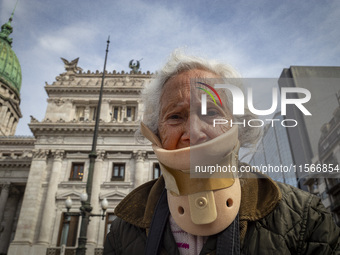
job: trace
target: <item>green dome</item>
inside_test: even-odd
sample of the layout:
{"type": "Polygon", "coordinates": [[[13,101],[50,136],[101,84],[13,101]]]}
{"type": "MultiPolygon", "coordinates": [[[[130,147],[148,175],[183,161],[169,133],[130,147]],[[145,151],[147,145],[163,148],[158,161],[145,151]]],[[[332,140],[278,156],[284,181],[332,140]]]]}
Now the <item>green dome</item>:
{"type": "Polygon", "coordinates": [[[12,39],[8,37],[12,33],[13,29],[11,25],[12,18],[10,18],[8,22],[2,25],[0,35],[0,80],[7,85],[13,89],[19,97],[21,87],[22,77],[20,64],[15,52],[11,49],[12,39]]]}

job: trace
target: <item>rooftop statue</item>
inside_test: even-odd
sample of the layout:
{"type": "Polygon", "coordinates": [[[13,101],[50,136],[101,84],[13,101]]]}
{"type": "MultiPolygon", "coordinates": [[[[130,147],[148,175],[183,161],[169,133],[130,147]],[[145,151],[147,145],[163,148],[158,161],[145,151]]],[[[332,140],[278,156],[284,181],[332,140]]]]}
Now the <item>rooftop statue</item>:
{"type": "Polygon", "coordinates": [[[134,59],[132,59],[129,63],[129,68],[132,69],[133,73],[136,74],[138,73],[140,66],[140,61],[137,60],[136,63],[133,63],[134,59]]]}

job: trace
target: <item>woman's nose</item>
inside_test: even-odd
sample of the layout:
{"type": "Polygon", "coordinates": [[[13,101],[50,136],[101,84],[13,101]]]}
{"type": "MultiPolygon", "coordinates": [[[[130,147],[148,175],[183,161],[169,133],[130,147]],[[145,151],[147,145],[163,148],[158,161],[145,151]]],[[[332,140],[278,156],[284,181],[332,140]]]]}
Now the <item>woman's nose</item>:
{"type": "Polygon", "coordinates": [[[202,143],[206,142],[208,137],[206,133],[204,131],[204,124],[196,114],[192,114],[188,119],[185,126],[185,130],[184,135],[186,139],[189,139],[190,143],[190,145],[193,145],[202,143]]]}

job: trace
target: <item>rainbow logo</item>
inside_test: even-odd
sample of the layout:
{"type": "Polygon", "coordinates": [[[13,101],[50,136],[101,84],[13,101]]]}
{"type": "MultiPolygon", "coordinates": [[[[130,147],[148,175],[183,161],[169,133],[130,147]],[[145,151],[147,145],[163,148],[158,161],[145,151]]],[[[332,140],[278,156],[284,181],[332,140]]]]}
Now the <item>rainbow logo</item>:
{"type": "MultiPolygon", "coordinates": [[[[203,115],[207,115],[207,98],[206,94],[208,94],[211,97],[215,104],[217,107],[217,105],[216,101],[211,92],[210,92],[206,89],[199,87],[195,87],[202,90],[207,93],[205,94],[203,93],[202,92],[201,99],[201,114],[203,115]]],[[[212,91],[214,92],[214,93],[217,97],[218,98],[221,105],[222,107],[222,102],[220,97],[216,90],[211,86],[205,83],[201,82],[197,82],[197,83],[202,85],[208,88],[212,91]]]]}
{"type": "MultiPolygon", "coordinates": [[[[201,82],[197,82],[197,83],[207,87],[208,88],[212,91],[214,92],[214,93],[217,97],[218,98],[221,105],[222,107],[222,102],[220,97],[216,90],[211,86],[205,83],[201,82]]],[[[217,106],[217,104],[215,99],[212,94],[212,93],[205,89],[200,87],[195,87],[202,90],[208,94],[213,100],[216,106],[217,106]]]]}

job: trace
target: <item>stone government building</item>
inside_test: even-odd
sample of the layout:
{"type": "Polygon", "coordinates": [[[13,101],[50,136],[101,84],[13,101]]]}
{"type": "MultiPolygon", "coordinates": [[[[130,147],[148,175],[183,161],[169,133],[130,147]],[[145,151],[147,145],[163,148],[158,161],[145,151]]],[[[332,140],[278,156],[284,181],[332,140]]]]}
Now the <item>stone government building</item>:
{"type": "MultiPolygon", "coordinates": [[[[11,47],[12,39],[8,37],[12,31],[11,20],[2,26],[0,41],[0,81],[1,85],[0,100],[0,185],[1,189],[0,200],[0,254],[20,255],[25,254],[35,255],[60,254],[62,244],[66,245],[66,254],[72,254],[77,246],[77,239],[80,226],[80,215],[65,216],[65,201],[69,196],[74,201],[70,212],[79,214],[80,194],[84,192],[86,185],[89,163],[88,155],[91,150],[94,128],[94,123],[102,76],[101,72],[83,72],[76,59],[70,62],[64,59],[65,72],[59,75],[52,84],[46,84],[45,89],[48,95],[48,104],[44,120],[40,121],[31,116],[30,128],[35,137],[22,137],[14,136],[17,122],[21,116],[20,107],[21,70],[19,61],[11,47]]],[[[143,109],[140,99],[141,90],[151,79],[151,73],[132,72],[128,73],[114,71],[106,74],[101,111],[95,170],[91,203],[93,207],[92,213],[101,214],[100,202],[105,198],[109,201],[106,218],[92,217],[89,225],[87,245],[87,254],[101,254],[106,233],[111,222],[114,218],[113,212],[116,205],[133,189],[143,183],[159,176],[159,166],[150,145],[138,143],[134,137],[143,109]]]]}
{"type": "MultiPolygon", "coordinates": [[[[72,216],[69,220],[65,218],[65,201],[69,195],[74,202],[70,212],[79,212],[80,202],[79,197],[86,187],[89,160],[88,155],[90,151],[93,137],[95,115],[102,76],[99,72],[93,73],[89,72],[83,73],[77,65],[78,58],[70,63],[64,59],[66,72],[57,77],[53,84],[45,86],[48,97],[48,104],[44,120],[39,121],[32,117],[29,126],[33,133],[35,138],[32,154],[32,160],[27,181],[25,194],[22,204],[22,211],[19,217],[15,237],[9,248],[9,254],[22,254],[23,250],[31,250],[31,254],[47,254],[58,254],[56,247],[60,247],[63,240],[67,246],[76,246],[77,234],[80,224],[79,216],[72,216]],[[64,231],[68,232],[67,237],[61,238],[64,231]]],[[[156,158],[150,146],[137,143],[134,134],[137,129],[142,113],[142,106],[139,98],[142,88],[150,79],[150,74],[129,74],[113,72],[106,74],[101,111],[95,170],[93,181],[92,199],[93,213],[101,213],[100,202],[105,198],[109,201],[108,216],[105,222],[98,217],[92,217],[89,227],[88,236],[88,254],[94,254],[94,249],[103,247],[104,238],[115,207],[130,191],[141,184],[158,176],[159,172],[156,158]]]]}

